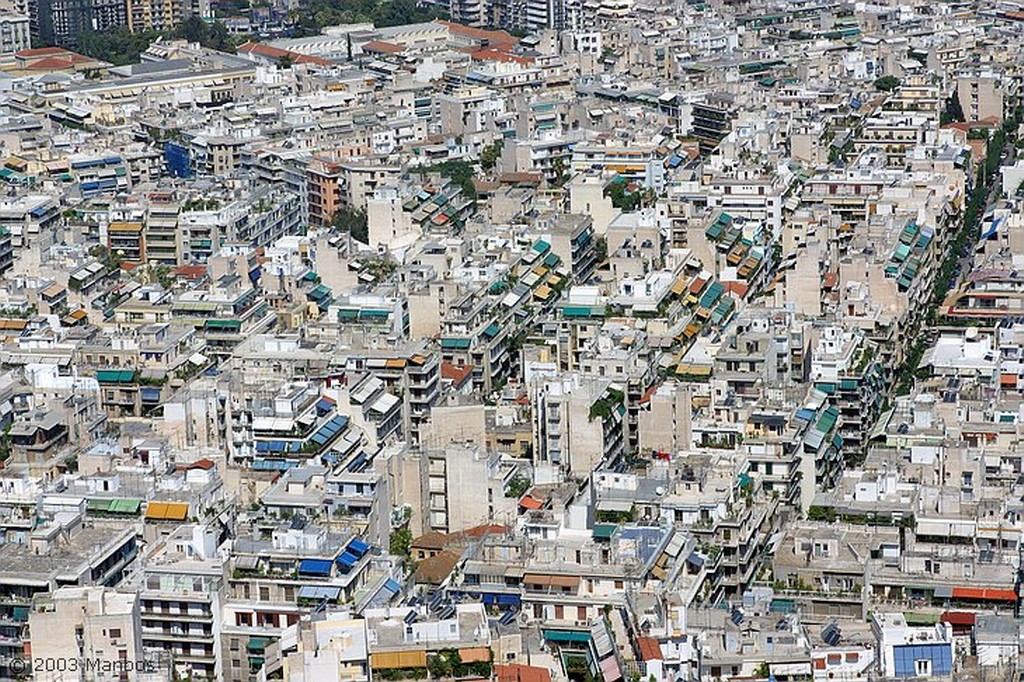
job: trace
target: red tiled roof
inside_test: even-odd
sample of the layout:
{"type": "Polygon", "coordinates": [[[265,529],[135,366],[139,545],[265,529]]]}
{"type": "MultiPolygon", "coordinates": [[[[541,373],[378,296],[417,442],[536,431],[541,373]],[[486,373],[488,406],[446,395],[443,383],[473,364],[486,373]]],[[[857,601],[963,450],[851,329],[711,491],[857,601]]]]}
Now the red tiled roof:
{"type": "Polygon", "coordinates": [[[448,361],[443,361],[441,368],[442,379],[451,380],[456,388],[461,387],[471,375],[474,368],[473,365],[457,366],[448,361]]]}
{"type": "Polygon", "coordinates": [[[15,53],[15,57],[22,58],[28,58],[49,56],[61,54],[67,51],[63,48],[57,47],[44,47],[42,48],[27,49],[15,53]]]}
{"type": "Polygon", "coordinates": [[[542,177],[541,173],[521,172],[507,172],[501,174],[498,179],[502,184],[532,184],[541,185],[542,177]]]}
{"type": "Polygon", "coordinates": [[[183,265],[176,268],[174,271],[175,276],[193,280],[199,279],[206,275],[207,269],[205,265],[183,265]]]}
{"type": "Polygon", "coordinates": [[[518,39],[505,31],[493,31],[475,28],[444,20],[439,20],[435,23],[445,26],[449,29],[450,33],[483,42],[486,41],[491,47],[504,46],[513,46],[518,43],[518,39]]]}
{"type": "Polygon", "coordinates": [[[498,524],[483,524],[459,532],[458,535],[464,535],[469,537],[478,538],[488,535],[495,534],[504,533],[508,531],[508,527],[498,524]]]}
{"type": "Polygon", "coordinates": [[[511,63],[512,62],[524,65],[532,64],[534,60],[532,57],[525,57],[511,54],[497,49],[488,48],[476,50],[469,53],[472,59],[480,61],[490,61],[511,63]]]}
{"type": "Polygon", "coordinates": [[[661,660],[663,657],[659,644],[656,639],[649,637],[637,637],[637,645],[642,661],[661,660]]]}
{"type": "Polygon", "coordinates": [[[440,585],[449,575],[459,560],[460,554],[450,550],[444,550],[433,556],[423,559],[417,564],[414,576],[415,582],[436,585],[440,585]]]}
{"type": "Polygon", "coordinates": [[[26,68],[30,69],[51,70],[71,68],[75,65],[71,60],[58,57],[48,57],[36,60],[27,63],[26,68]]]}
{"type": "Polygon", "coordinates": [[[375,40],[365,43],[360,47],[364,51],[388,54],[397,54],[403,52],[404,48],[402,46],[392,43],[384,41],[375,40]]]}
{"type": "Polygon", "coordinates": [[[498,682],[551,682],[551,675],[549,670],[542,667],[519,664],[509,664],[507,665],[494,665],[494,671],[498,682]]]}
{"type": "Polygon", "coordinates": [[[448,540],[448,535],[438,531],[431,531],[412,540],[410,544],[413,548],[431,549],[440,550],[444,548],[448,540]]]}
{"type": "Polygon", "coordinates": [[[180,464],[176,466],[176,470],[183,471],[198,469],[207,471],[215,468],[215,464],[211,459],[203,458],[194,462],[186,464],[180,464]]]}
{"type": "Polygon", "coordinates": [[[325,66],[334,66],[333,62],[321,58],[294,52],[274,47],[266,44],[250,41],[238,47],[236,52],[243,53],[251,53],[272,59],[281,59],[288,56],[295,64],[307,63],[325,66]]]}

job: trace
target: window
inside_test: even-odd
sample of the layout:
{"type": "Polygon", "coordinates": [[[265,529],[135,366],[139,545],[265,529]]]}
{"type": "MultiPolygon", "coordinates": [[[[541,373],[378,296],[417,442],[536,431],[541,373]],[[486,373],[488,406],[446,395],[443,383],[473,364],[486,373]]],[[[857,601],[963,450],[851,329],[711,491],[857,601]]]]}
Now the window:
{"type": "Polygon", "coordinates": [[[112,639],[117,639],[121,637],[121,630],[118,628],[113,628],[109,630],[109,637],[112,639]]]}

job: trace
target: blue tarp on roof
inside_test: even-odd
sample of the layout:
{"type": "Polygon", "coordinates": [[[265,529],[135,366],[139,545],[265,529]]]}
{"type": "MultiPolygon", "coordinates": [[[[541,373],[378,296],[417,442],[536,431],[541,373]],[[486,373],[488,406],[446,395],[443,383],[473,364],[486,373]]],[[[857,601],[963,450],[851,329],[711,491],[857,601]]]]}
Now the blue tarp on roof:
{"type": "Polygon", "coordinates": [[[330,560],[316,559],[304,559],[300,561],[298,572],[302,575],[327,576],[331,575],[331,569],[332,563],[330,560]]]}

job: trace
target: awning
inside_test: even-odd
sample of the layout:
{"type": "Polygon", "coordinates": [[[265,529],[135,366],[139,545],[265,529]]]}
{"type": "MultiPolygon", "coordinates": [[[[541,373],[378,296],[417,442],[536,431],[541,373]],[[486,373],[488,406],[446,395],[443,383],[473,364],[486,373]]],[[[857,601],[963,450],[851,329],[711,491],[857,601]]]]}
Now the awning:
{"type": "Polygon", "coordinates": [[[145,516],[146,520],[164,520],[183,521],[187,518],[189,507],[188,503],[160,502],[150,502],[147,508],[145,516]]]}
{"type": "Polygon", "coordinates": [[[335,586],[306,585],[301,587],[297,595],[299,599],[306,599],[318,601],[328,600],[329,601],[336,601],[340,593],[340,588],[335,586]]]}
{"type": "Polygon", "coordinates": [[[1016,591],[1009,589],[991,589],[960,587],[953,587],[952,592],[953,598],[966,599],[972,599],[988,601],[999,601],[1016,602],[1018,597],[1016,591]]]}
{"type": "Polygon", "coordinates": [[[339,566],[343,567],[346,571],[350,569],[357,563],[358,559],[355,555],[345,551],[334,560],[339,566]]]}
{"type": "Polygon", "coordinates": [[[595,524],[593,529],[592,536],[595,540],[609,540],[612,536],[617,528],[617,524],[595,524]]]}
{"type": "Polygon", "coordinates": [[[369,550],[369,545],[366,543],[358,539],[353,539],[347,546],[346,552],[354,554],[359,558],[369,550]]]}
{"type": "Polygon", "coordinates": [[[953,595],[953,590],[952,586],[948,585],[940,585],[935,588],[933,593],[934,597],[939,598],[951,598],[953,595]]]}
{"type": "Polygon", "coordinates": [[[331,569],[332,563],[330,560],[316,559],[303,559],[299,565],[298,573],[304,575],[327,576],[331,575],[331,569]]]}
{"type": "Polygon", "coordinates": [[[976,618],[976,614],[969,612],[952,611],[954,612],[946,612],[941,615],[940,620],[941,622],[948,623],[955,626],[971,626],[975,625],[976,618]]]}

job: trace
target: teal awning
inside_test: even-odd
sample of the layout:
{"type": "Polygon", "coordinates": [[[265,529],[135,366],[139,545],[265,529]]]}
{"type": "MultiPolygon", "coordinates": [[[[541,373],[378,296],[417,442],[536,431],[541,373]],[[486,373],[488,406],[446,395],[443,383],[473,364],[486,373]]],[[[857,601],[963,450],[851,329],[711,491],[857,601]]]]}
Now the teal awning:
{"type": "Polygon", "coordinates": [[[135,372],[132,370],[98,370],[96,377],[98,382],[103,383],[130,383],[134,380],[135,372]]]}
{"type": "Polygon", "coordinates": [[[449,338],[441,338],[441,345],[442,349],[468,349],[471,344],[471,339],[467,338],[449,338]]]}

